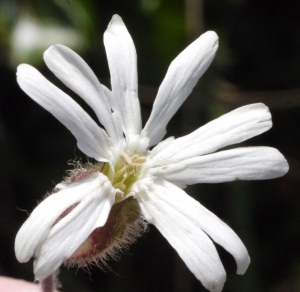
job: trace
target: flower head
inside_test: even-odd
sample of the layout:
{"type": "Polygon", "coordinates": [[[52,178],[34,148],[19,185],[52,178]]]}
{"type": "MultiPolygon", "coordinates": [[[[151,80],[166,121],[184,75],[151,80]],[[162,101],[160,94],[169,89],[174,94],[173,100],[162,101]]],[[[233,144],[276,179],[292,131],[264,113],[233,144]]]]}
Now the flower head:
{"type": "Polygon", "coordinates": [[[41,280],[53,273],[63,262],[69,264],[99,259],[93,254],[83,258],[84,250],[90,251],[101,240],[100,235],[109,230],[117,218],[123,219],[112,232],[118,238],[124,238],[122,246],[129,242],[127,230],[136,239],[145,227],[144,220],[155,225],[178,253],[187,266],[209,291],[221,291],[227,277],[213,241],[224,247],[236,260],[238,274],[244,274],[250,262],[248,253],[242,242],[232,229],[190,196],[183,189],[187,185],[199,183],[220,183],[239,179],[248,180],[270,179],[282,176],[288,171],[288,164],[280,152],[273,148],[265,147],[246,147],[214,152],[224,147],[245,141],[270,129],[272,125],[269,109],[264,104],[253,104],[239,108],[180,138],[171,137],[161,141],[166,133],[166,126],[213,60],[218,47],[218,38],[215,32],[209,31],[202,35],[190,45],[172,62],[160,87],[149,119],[143,129],[138,97],[137,60],[134,44],[121,18],[114,15],[104,35],[104,41],[111,77],[111,90],[102,85],[88,66],[74,51],[61,45],[51,46],[44,54],[45,61],[50,70],[66,85],[81,97],[95,111],[102,128],[70,97],[48,81],[33,67],[23,64],[18,67],[17,78],[20,87],[34,100],[47,110],[69,129],[76,138],[79,149],[98,163],[78,167],[61,183],[57,185],[54,192],[38,205],[17,234],[15,245],[16,256],[21,263],[35,256],[35,278],[41,280]],[[128,217],[123,211],[129,209],[132,216],[128,217]],[[136,229],[130,229],[134,224],[136,229]]]}

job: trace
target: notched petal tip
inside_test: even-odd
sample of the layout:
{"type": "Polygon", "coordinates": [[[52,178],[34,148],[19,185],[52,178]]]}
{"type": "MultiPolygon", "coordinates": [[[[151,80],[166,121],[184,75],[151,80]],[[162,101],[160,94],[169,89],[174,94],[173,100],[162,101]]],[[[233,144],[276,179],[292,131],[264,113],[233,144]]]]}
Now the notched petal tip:
{"type": "Polygon", "coordinates": [[[36,76],[40,74],[37,69],[27,64],[20,64],[17,68],[16,77],[17,75],[17,82],[22,90],[27,94],[28,91],[32,91],[34,87],[32,81],[36,79],[36,76]]]}
{"type": "Polygon", "coordinates": [[[55,45],[51,45],[50,47],[47,47],[49,48],[45,50],[47,51],[44,51],[43,56],[45,59],[45,55],[46,55],[54,49],[55,49],[58,44],[53,44],[55,45]]]}
{"type": "Polygon", "coordinates": [[[121,20],[123,22],[121,17],[119,16],[121,15],[115,14],[114,14],[112,18],[112,21],[116,21],[121,20]]]}
{"type": "MultiPolygon", "coordinates": [[[[276,149],[278,153],[277,154],[279,158],[278,159],[280,163],[280,165],[281,167],[277,177],[280,177],[285,175],[289,170],[289,166],[288,162],[281,152],[280,152],[276,149]]],[[[276,178],[275,176],[274,178],[276,178]]]]}
{"type": "Polygon", "coordinates": [[[250,258],[248,254],[249,253],[245,254],[243,258],[239,260],[239,261],[237,268],[237,272],[235,272],[239,275],[243,275],[247,270],[251,262],[250,258]]]}
{"type": "Polygon", "coordinates": [[[25,235],[27,232],[27,231],[24,225],[23,225],[21,229],[19,231],[16,236],[15,243],[15,253],[17,260],[21,263],[28,262],[35,252],[35,250],[29,247],[25,247],[24,244],[24,237],[26,241],[25,235]]]}
{"type": "Polygon", "coordinates": [[[283,157],[284,161],[283,162],[283,174],[281,175],[285,175],[289,170],[289,165],[286,159],[283,157]]]}
{"type": "Polygon", "coordinates": [[[117,14],[113,15],[113,16],[110,22],[109,22],[107,30],[109,30],[111,27],[119,25],[121,26],[125,26],[125,25],[121,17],[117,14]]]}
{"type": "Polygon", "coordinates": [[[212,31],[208,31],[206,32],[200,36],[202,39],[206,39],[207,42],[211,44],[212,47],[218,48],[219,44],[219,38],[216,32],[212,31]]]}
{"type": "Polygon", "coordinates": [[[17,71],[16,73],[17,79],[24,76],[25,78],[29,70],[35,69],[36,70],[35,68],[27,64],[21,64],[17,67],[17,71]]]}
{"type": "Polygon", "coordinates": [[[17,67],[16,75],[18,76],[18,75],[22,69],[22,67],[28,65],[26,64],[21,64],[17,66],[17,67]]]}
{"type": "Polygon", "coordinates": [[[175,113],[190,94],[200,78],[208,68],[212,61],[218,49],[218,37],[216,33],[212,31],[208,31],[202,35],[193,42],[173,60],[169,67],[166,75],[160,87],[152,109],[151,114],[141,134],[150,138],[150,147],[158,143],[159,143],[166,133],[166,126],[175,113]]]}
{"type": "Polygon", "coordinates": [[[45,61],[46,63],[47,59],[50,59],[53,55],[54,54],[58,51],[59,52],[61,50],[67,49],[71,50],[69,48],[63,45],[59,44],[53,44],[55,45],[51,45],[43,54],[43,58],[45,61]]]}

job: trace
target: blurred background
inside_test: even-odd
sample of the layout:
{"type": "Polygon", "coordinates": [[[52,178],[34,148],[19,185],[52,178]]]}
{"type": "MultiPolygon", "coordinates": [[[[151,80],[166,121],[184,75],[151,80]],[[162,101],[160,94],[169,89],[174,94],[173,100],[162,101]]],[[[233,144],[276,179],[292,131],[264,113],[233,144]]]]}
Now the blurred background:
{"type": "MultiPolygon", "coordinates": [[[[23,93],[17,85],[15,75],[17,64],[28,63],[38,68],[46,77],[80,102],[76,96],[63,86],[46,67],[42,58],[43,51],[52,44],[60,43],[68,46],[80,54],[92,68],[101,82],[109,86],[109,74],[102,37],[112,15],[118,13],[123,19],[135,43],[138,56],[139,91],[144,123],[149,115],[155,95],[171,61],[191,42],[207,30],[216,30],[220,39],[220,48],[211,66],[169,125],[167,134],[178,137],[235,108],[249,103],[262,102],[269,106],[273,117],[273,129],[242,144],[244,145],[264,145],[278,148],[286,157],[290,165],[290,171],[285,177],[269,181],[235,182],[220,184],[205,184],[188,187],[186,191],[231,226],[241,238],[248,249],[252,262],[244,277],[235,274],[236,266],[232,256],[217,246],[227,274],[224,292],[250,291],[287,292],[300,291],[300,233],[299,228],[300,194],[300,156],[299,152],[300,136],[300,2],[289,0],[284,1],[270,0],[112,0],[108,1],[86,0],[0,0],[0,248],[0,274],[33,281],[32,262],[20,265],[14,257],[14,239],[18,230],[38,201],[60,181],[70,167],[67,163],[75,158],[86,158],[77,148],[75,139],[57,120],[23,93]]],[[[146,291],[187,291],[206,291],[188,270],[176,253],[154,227],[150,226],[149,230],[116,262],[112,261],[105,272],[93,266],[86,270],[61,268],[60,277],[63,291],[146,291]]]]}

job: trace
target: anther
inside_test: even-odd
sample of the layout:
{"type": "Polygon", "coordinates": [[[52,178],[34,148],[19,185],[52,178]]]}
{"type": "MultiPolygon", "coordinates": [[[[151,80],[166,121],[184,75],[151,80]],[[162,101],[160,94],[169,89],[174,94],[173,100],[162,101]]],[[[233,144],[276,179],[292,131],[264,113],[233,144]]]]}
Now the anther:
{"type": "Polygon", "coordinates": [[[124,164],[128,166],[132,166],[132,162],[131,158],[126,154],[127,153],[121,152],[119,156],[124,163],[124,164]]]}
{"type": "Polygon", "coordinates": [[[142,156],[138,157],[138,159],[134,162],[140,165],[144,164],[147,160],[146,157],[142,156]]]}

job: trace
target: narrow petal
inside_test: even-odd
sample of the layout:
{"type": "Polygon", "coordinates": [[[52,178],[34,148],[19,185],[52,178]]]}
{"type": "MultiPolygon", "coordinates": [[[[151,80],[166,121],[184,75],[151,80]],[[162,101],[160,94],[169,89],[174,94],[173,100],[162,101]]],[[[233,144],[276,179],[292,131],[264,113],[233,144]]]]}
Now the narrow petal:
{"type": "Polygon", "coordinates": [[[37,206],[20,229],[16,237],[15,244],[15,248],[16,256],[19,262],[26,262],[33,256],[39,245],[41,245],[46,239],[53,224],[62,213],[71,206],[80,201],[91,192],[95,192],[102,185],[108,181],[106,176],[98,172],[83,180],[70,184],[63,189],[49,196],[37,206]]]}
{"type": "Polygon", "coordinates": [[[155,155],[159,153],[165,149],[166,147],[170,146],[174,142],[175,138],[172,136],[165,139],[158,144],[151,150],[150,155],[151,157],[155,157],[155,155]]]}
{"type": "Polygon", "coordinates": [[[246,271],[250,263],[250,259],[246,248],[240,239],[232,229],[215,215],[191,197],[186,194],[183,190],[179,189],[174,185],[164,180],[161,184],[164,190],[164,200],[178,210],[184,209],[184,216],[185,216],[194,222],[216,242],[231,254],[235,258],[237,265],[237,274],[244,274],[246,271]]]}
{"type": "Polygon", "coordinates": [[[117,133],[121,125],[115,124],[112,115],[110,104],[104,91],[104,89],[91,69],[82,58],[70,49],[62,45],[52,45],[44,54],[44,60],[50,70],[67,86],[85,100],[88,105],[94,110],[100,122],[105,128],[109,135],[113,138],[114,142],[118,142],[118,138],[122,138],[122,136],[118,137],[117,133]]]}
{"type": "Polygon", "coordinates": [[[154,224],[176,250],[189,268],[208,290],[213,291],[221,291],[226,278],[226,275],[215,248],[207,234],[216,242],[233,255],[237,263],[237,274],[243,274],[249,265],[250,259],[247,250],[242,242],[232,229],[198,202],[186,194],[185,192],[169,182],[162,180],[156,180],[151,189],[138,196],[142,211],[147,221],[154,224]]]}
{"type": "Polygon", "coordinates": [[[137,67],[137,59],[135,47],[131,37],[127,30],[127,29],[120,16],[114,15],[104,35],[104,41],[111,77],[112,94],[114,99],[117,100],[116,107],[114,110],[118,110],[121,114],[124,122],[126,136],[135,135],[139,134],[141,130],[141,119],[140,106],[138,98],[137,67]]]}
{"type": "Polygon", "coordinates": [[[263,104],[259,103],[241,107],[226,114],[206,124],[190,134],[177,139],[162,150],[153,157],[152,163],[160,165],[167,163],[179,161],[205,154],[211,153],[226,146],[242,142],[266,131],[272,127],[271,115],[268,108],[263,104]]]}
{"type": "Polygon", "coordinates": [[[40,280],[44,279],[54,272],[55,272],[65,259],[69,258],[96,228],[104,225],[108,217],[111,208],[114,202],[115,191],[109,181],[106,181],[105,183],[92,190],[69,214],[52,227],[47,238],[41,247],[37,252],[37,256],[34,267],[35,279],[40,280]]]}
{"type": "Polygon", "coordinates": [[[246,147],[244,148],[238,148],[219,152],[198,157],[188,159],[177,163],[169,164],[151,170],[152,174],[163,178],[183,188],[187,185],[199,183],[218,183],[239,180],[263,180],[276,178],[285,175],[289,168],[288,164],[285,158],[277,149],[269,147],[246,147]]]}
{"type": "Polygon", "coordinates": [[[110,151],[110,144],[106,132],[98,126],[84,110],[71,98],[51,83],[41,74],[34,68],[25,64],[23,64],[18,67],[17,76],[17,80],[21,88],[25,92],[35,101],[47,110],[69,129],[76,138],[79,149],[87,155],[101,161],[108,161],[112,159],[110,151]]]}
{"type": "MultiPolygon", "coordinates": [[[[142,191],[137,197],[143,214],[148,222],[154,224],[157,228],[177,252],[187,266],[209,291],[221,291],[226,279],[226,274],[215,247],[213,243],[205,232],[204,225],[214,225],[219,231],[219,236],[222,240],[218,242],[231,252],[236,258],[238,265],[245,265],[244,261],[249,262],[247,251],[240,240],[232,230],[218,218],[208,211],[196,201],[187,195],[184,191],[173,185],[163,180],[156,180],[154,184],[148,186],[141,186],[142,191]],[[213,219],[207,219],[208,213],[213,219]]],[[[212,235],[208,232],[208,236],[212,235]]]]}
{"type": "Polygon", "coordinates": [[[142,132],[146,136],[150,138],[150,145],[154,145],[161,141],[166,133],[166,128],[167,124],[185,100],[190,94],[201,76],[202,76],[212,62],[218,47],[218,37],[215,32],[209,31],[202,35],[181,53],[177,57],[171,64],[157,94],[150,117],[142,132]]]}

